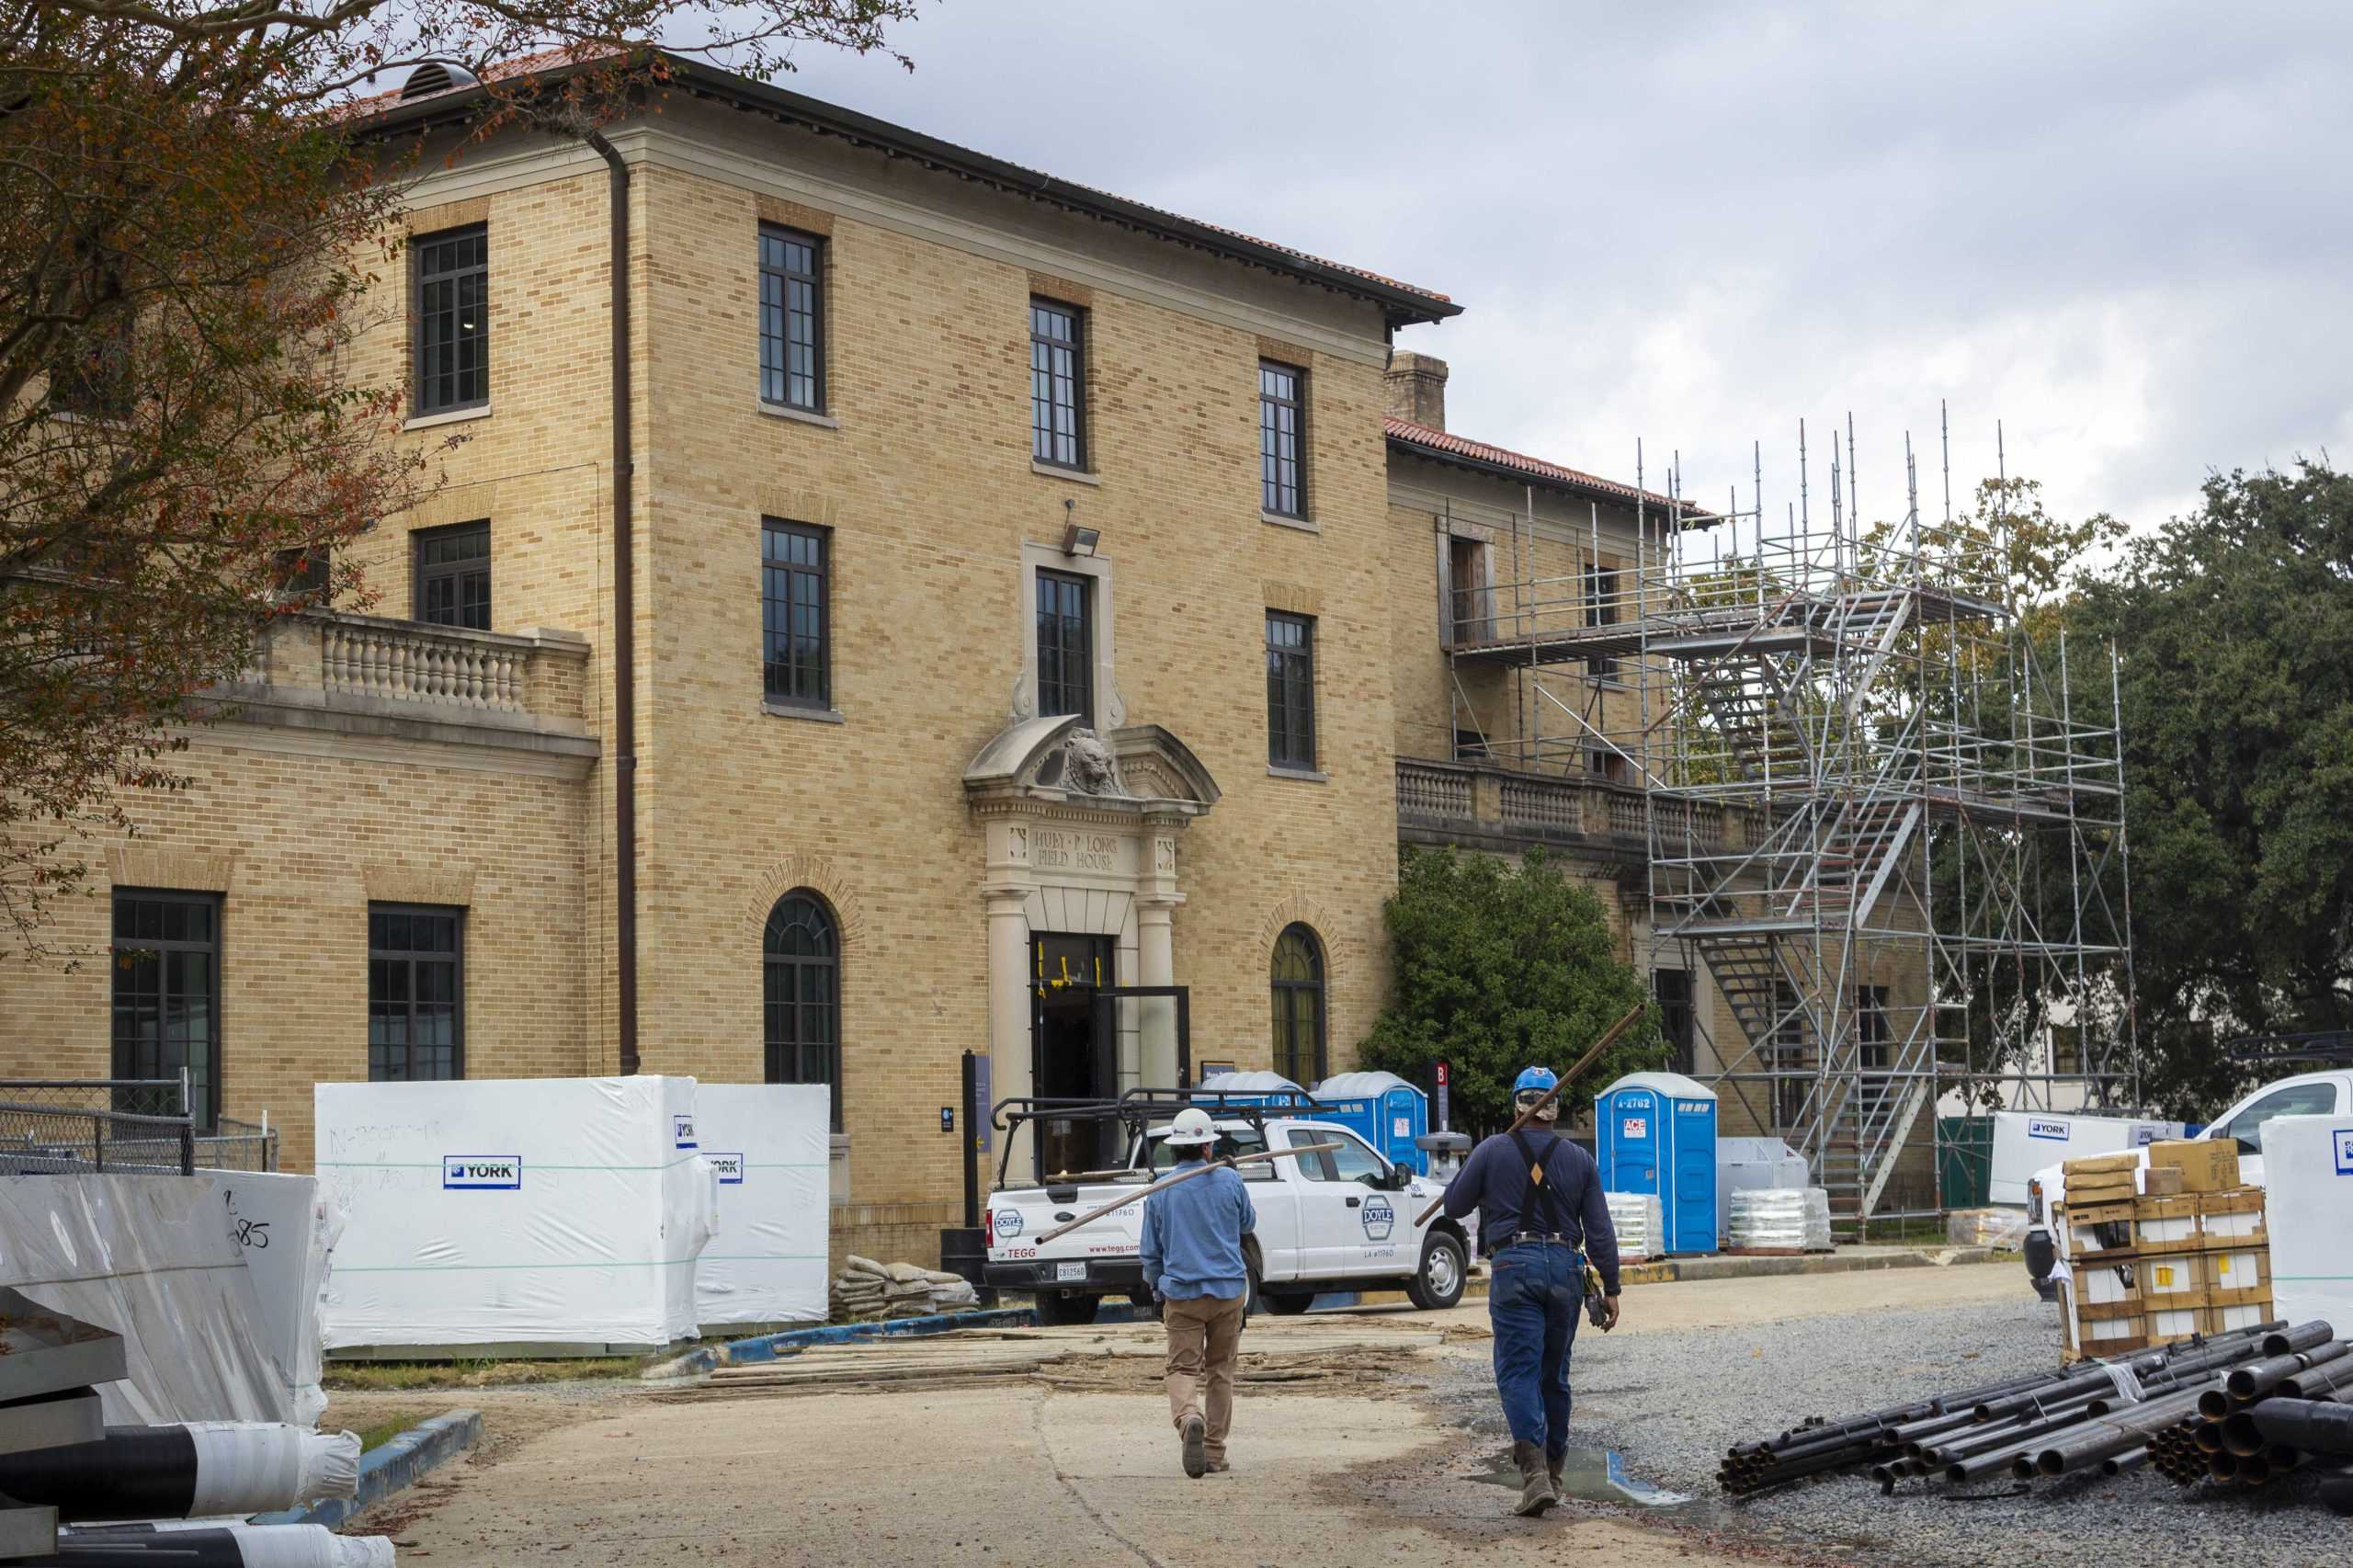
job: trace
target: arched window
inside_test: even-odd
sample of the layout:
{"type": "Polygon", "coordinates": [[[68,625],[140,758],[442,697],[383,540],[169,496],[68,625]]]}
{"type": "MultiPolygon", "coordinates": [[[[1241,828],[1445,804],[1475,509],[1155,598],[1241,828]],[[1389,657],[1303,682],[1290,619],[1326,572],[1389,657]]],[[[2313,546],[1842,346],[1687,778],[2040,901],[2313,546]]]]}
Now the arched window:
{"type": "Polygon", "coordinates": [[[764,941],[765,998],[764,1033],[766,1082],[784,1084],[825,1084],[831,1086],[833,1129],[839,1132],[843,1125],[839,1062],[839,968],[837,926],[829,910],[816,894],[801,888],[779,898],[767,918],[764,941]]]}
{"type": "Polygon", "coordinates": [[[1313,932],[1303,924],[1292,924],[1282,931],[1274,948],[1271,974],[1274,1071],[1303,1086],[1311,1086],[1327,1074],[1324,966],[1321,947],[1313,932]]]}

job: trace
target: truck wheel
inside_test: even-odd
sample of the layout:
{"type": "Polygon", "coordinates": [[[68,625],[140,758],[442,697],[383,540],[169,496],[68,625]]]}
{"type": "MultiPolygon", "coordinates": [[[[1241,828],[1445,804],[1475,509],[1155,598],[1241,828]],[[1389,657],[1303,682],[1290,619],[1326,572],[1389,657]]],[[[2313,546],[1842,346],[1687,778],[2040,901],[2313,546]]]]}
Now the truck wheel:
{"type": "Polygon", "coordinates": [[[1100,1306],[1100,1298],[1095,1295],[1056,1291],[1040,1291],[1036,1297],[1036,1319],[1039,1326],[1085,1325],[1095,1322],[1100,1306]]]}
{"type": "Polygon", "coordinates": [[[1267,1301],[1261,1288],[1260,1270],[1255,1259],[1246,1259],[1245,1319],[1257,1315],[1267,1309],[1267,1301]]]}
{"type": "Polygon", "coordinates": [[[1405,1290],[1415,1307],[1429,1312],[1454,1307],[1461,1300],[1467,1281],[1466,1259],[1461,1243],[1451,1234],[1438,1232],[1427,1238],[1418,1269],[1405,1290]]]}
{"type": "Polygon", "coordinates": [[[1296,1315],[1307,1312],[1314,1298],[1312,1292],[1307,1293],[1288,1291],[1264,1291],[1261,1296],[1261,1304],[1265,1311],[1275,1315],[1296,1315]]]}

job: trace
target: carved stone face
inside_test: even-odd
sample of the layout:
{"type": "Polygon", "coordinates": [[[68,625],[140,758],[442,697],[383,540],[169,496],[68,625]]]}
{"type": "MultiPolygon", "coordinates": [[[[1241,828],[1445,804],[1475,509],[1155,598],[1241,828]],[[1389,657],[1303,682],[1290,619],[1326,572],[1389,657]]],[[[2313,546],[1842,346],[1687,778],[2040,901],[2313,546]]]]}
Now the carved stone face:
{"type": "Polygon", "coordinates": [[[1065,738],[1064,787],[1074,792],[1093,795],[1118,795],[1125,792],[1120,784],[1116,758],[1108,745],[1093,731],[1074,730],[1065,738]]]}

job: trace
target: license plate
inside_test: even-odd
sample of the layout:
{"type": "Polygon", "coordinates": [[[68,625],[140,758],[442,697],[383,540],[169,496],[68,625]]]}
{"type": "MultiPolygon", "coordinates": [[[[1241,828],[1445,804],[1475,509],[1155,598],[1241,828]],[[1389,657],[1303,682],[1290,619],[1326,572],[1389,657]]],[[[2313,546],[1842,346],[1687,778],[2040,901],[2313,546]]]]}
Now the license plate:
{"type": "Polygon", "coordinates": [[[1056,1266],[1055,1279],[1059,1282],[1084,1282],[1087,1276],[1087,1264],[1083,1261],[1060,1262],[1056,1266]]]}

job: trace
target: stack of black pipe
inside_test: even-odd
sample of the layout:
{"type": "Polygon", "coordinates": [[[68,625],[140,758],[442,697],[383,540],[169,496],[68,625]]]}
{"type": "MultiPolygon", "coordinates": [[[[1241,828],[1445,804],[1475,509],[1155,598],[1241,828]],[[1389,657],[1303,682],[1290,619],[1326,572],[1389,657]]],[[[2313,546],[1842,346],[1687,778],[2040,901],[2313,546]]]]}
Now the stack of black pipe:
{"type": "MultiPolygon", "coordinates": [[[[2150,1463],[2161,1473],[2185,1488],[2203,1482],[2235,1487],[2261,1486],[2308,1463],[2338,1470],[2353,1464],[2353,1342],[2332,1338],[2237,1368],[2202,1393],[2195,1410],[2150,1441],[2150,1463]]],[[[2353,1484],[2333,1476],[2324,1486],[2324,1495],[2339,1513],[2353,1509],[2353,1484]]]]}
{"type": "MultiPolygon", "coordinates": [[[[2109,1364],[2086,1364],[1834,1420],[1813,1419],[1771,1439],[1733,1446],[1719,1470],[1724,1491],[1742,1497],[1824,1474],[1867,1471],[1887,1492],[1912,1476],[1965,1484],[2000,1477],[2028,1480],[2096,1471],[2114,1476],[2150,1463],[2172,1476],[2184,1433],[2217,1398],[2231,1402],[2234,1386],[2251,1391],[2239,1402],[2256,1411],[2287,1407],[2295,1393],[2342,1390],[2353,1399],[2353,1357],[2325,1322],[2295,1326],[2273,1323],[2159,1347],[2109,1364]]],[[[2258,1454],[2268,1446],[2295,1447],[2289,1439],[2266,1437],[2256,1441],[2258,1454]]],[[[2275,1472],[2282,1461],[2266,1459],[2262,1467],[2275,1472]]]]}

